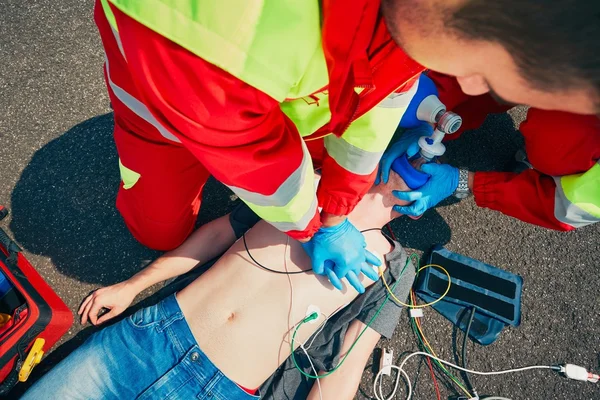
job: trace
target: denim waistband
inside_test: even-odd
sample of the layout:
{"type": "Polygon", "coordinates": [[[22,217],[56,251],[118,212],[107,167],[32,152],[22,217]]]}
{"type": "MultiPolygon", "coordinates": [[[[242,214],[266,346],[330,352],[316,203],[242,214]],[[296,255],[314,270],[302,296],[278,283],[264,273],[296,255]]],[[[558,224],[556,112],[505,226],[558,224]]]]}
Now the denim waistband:
{"type": "Polygon", "coordinates": [[[176,298],[176,294],[172,294],[161,301],[158,305],[160,311],[164,319],[164,330],[168,326],[176,336],[176,339],[183,349],[185,351],[194,346],[198,345],[194,336],[183,314],[176,298]]]}
{"type": "Polygon", "coordinates": [[[200,348],[182,312],[175,295],[173,294],[161,301],[158,306],[164,318],[162,325],[159,329],[166,330],[168,329],[172,340],[180,346],[184,355],[182,361],[204,389],[204,393],[209,397],[214,393],[225,399],[254,399],[258,398],[247,393],[234,382],[225,376],[210,360],[200,348]]]}

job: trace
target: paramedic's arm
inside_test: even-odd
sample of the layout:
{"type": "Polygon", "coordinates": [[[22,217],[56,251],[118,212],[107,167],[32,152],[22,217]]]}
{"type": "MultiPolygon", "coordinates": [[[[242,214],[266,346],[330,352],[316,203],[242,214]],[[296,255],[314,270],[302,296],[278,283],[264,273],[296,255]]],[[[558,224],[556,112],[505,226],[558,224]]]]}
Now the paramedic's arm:
{"type": "Polygon", "coordinates": [[[555,178],[540,173],[534,170],[527,170],[519,174],[498,172],[475,173],[473,190],[475,195],[475,201],[479,206],[493,209],[526,222],[547,228],[562,231],[570,231],[597,222],[600,218],[600,194],[596,188],[600,187],[600,165],[596,165],[586,173],[555,178]]]}
{"type": "MultiPolygon", "coordinates": [[[[378,332],[369,327],[361,337],[342,366],[332,374],[320,380],[323,399],[329,399],[352,400],[355,396],[359,386],[366,365],[373,351],[381,336],[378,332]]],[[[345,336],[340,355],[340,359],[342,359],[366,325],[359,320],[355,320],[349,326],[345,336]]],[[[308,400],[316,400],[320,399],[318,386],[315,382],[308,397],[308,400]]],[[[320,371],[319,374],[324,374],[326,371],[320,371]]]]}
{"type": "Polygon", "coordinates": [[[186,273],[195,267],[211,260],[226,251],[237,239],[229,219],[229,214],[203,225],[188,238],[180,247],[165,254],[128,280],[95,291],[83,301],[78,312],[81,316],[81,323],[85,324],[88,319],[95,325],[101,323],[122,313],[140,292],[155,284],[186,273]],[[109,312],[98,319],[98,312],[103,308],[108,308],[109,312]]]}
{"type": "Polygon", "coordinates": [[[324,141],[325,149],[325,154],[322,167],[322,174],[317,193],[319,204],[322,208],[323,223],[328,226],[328,219],[335,220],[337,215],[338,220],[350,213],[365,194],[373,185],[381,156],[392,138],[402,114],[400,109],[380,107],[376,106],[351,124],[340,138],[332,134],[325,137],[324,141]]]}
{"type": "Polygon", "coordinates": [[[278,100],[212,64],[132,19],[113,7],[129,69],[144,103],[155,118],[189,150],[215,178],[229,187],[263,219],[297,240],[309,239],[321,227],[316,205],[312,160],[294,124],[280,109],[278,100]]]}
{"type": "Polygon", "coordinates": [[[553,111],[529,109],[527,120],[519,126],[524,136],[528,159],[536,170],[527,170],[519,174],[500,172],[475,172],[472,189],[477,205],[493,209],[527,222],[555,230],[568,231],[599,220],[597,213],[600,208],[600,194],[596,188],[600,186],[600,175],[597,163],[600,156],[600,120],[594,116],[585,116],[553,111]]]}

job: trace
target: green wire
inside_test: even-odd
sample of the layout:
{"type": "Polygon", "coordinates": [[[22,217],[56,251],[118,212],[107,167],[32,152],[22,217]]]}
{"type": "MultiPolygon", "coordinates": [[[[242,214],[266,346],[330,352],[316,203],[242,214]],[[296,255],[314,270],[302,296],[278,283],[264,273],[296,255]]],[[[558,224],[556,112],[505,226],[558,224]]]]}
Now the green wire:
{"type": "MultiPolygon", "coordinates": [[[[465,392],[470,393],[451,372],[442,364],[435,359],[431,359],[436,365],[436,366],[441,369],[444,374],[450,378],[455,384],[465,392]]],[[[418,339],[421,345],[421,347],[426,353],[431,354],[424,342],[417,328],[415,319],[411,317],[411,324],[413,331],[415,335],[418,339]]],[[[417,265],[420,265],[420,260],[417,254],[413,253],[410,257],[410,259],[416,258],[417,265]]],[[[418,269],[417,271],[417,276],[415,277],[415,281],[418,277],[418,269]]]]}
{"type": "MultiPolygon", "coordinates": [[[[336,367],[322,375],[314,375],[307,373],[301,369],[296,360],[294,348],[295,338],[299,329],[306,321],[308,317],[304,319],[298,324],[294,330],[291,341],[291,357],[295,367],[301,374],[309,378],[316,379],[321,379],[330,375],[342,366],[345,361],[359,340],[380,313],[385,305],[390,299],[390,294],[388,293],[385,300],[380,306],[356,339],[351,346],[348,351],[336,367]]],[[[392,287],[392,291],[395,289],[409,264],[412,256],[408,258],[408,259],[398,278],[392,287]]]]}
{"type": "MultiPolygon", "coordinates": [[[[441,369],[444,374],[449,378],[459,387],[468,393],[469,392],[460,382],[445,366],[434,359],[431,360],[436,364],[436,366],[441,369]]],[[[432,354],[428,350],[417,329],[416,330],[416,325],[414,321],[410,321],[412,322],[413,333],[414,332],[421,345],[422,350],[427,353],[432,354]]]]}
{"type": "MultiPolygon", "coordinates": [[[[291,341],[291,357],[295,367],[300,373],[308,378],[317,379],[322,379],[332,374],[341,367],[359,340],[380,313],[385,305],[391,298],[390,294],[388,292],[384,301],[353,343],[338,365],[331,370],[321,375],[314,375],[307,373],[300,368],[295,357],[294,347],[296,334],[302,325],[307,322],[308,317],[304,319],[298,324],[294,330],[291,341]]],[[[413,260],[417,263],[414,265],[420,265],[420,258],[416,253],[412,253],[409,257],[397,280],[392,287],[392,291],[395,289],[409,264],[413,260]]],[[[433,362],[458,386],[466,392],[468,392],[454,375],[440,363],[433,358],[433,362]]],[[[412,328],[420,343],[425,352],[431,354],[427,349],[416,327],[416,323],[413,318],[411,321],[412,328]]],[[[418,276],[418,270],[415,279],[416,280],[418,276]]]]}

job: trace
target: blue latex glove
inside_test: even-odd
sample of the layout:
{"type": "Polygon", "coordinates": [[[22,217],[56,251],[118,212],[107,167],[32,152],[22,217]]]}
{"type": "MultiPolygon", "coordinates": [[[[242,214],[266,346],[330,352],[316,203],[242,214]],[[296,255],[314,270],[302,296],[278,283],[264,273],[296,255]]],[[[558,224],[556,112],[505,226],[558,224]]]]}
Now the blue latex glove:
{"type": "Polygon", "coordinates": [[[459,169],[446,164],[429,163],[422,165],[421,170],[431,176],[425,185],[417,190],[408,192],[393,191],[394,196],[401,200],[414,203],[404,206],[395,205],[393,208],[396,212],[414,217],[422,215],[426,210],[435,206],[441,201],[454,193],[458,185],[459,175],[459,169]]]}
{"type": "Polygon", "coordinates": [[[390,148],[385,152],[381,159],[379,171],[376,178],[375,184],[379,184],[380,182],[387,183],[389,178],[390,170],[394,161],[399,157],[406,153],[409,158],[415,155],[419,150],[418,140],[422,136],[431,136],[433,132],[433,128],[429,123],[424,123],[415,128],[407,130],[403,133],[399,140],[392,144],[390,148]]]}
{"type": "Polygon", "coordinates": [[[364,293],[365,289],[359,279],[361,272],[374,281],[378,280],[378,274],[371,265],[381,266],[380,260],[366,249],[366,244],[363,234],[357,230],[349,220],[345,219],[342,223],[331,227],[322,227],[313,237],[310,241],[302,244],[303,247],[312,260],[312,268],[315,273],[321,275],[327,275],[333,286],[340,290],[344,289],[340,279],[344,278],[360,293],[364,293]]]}

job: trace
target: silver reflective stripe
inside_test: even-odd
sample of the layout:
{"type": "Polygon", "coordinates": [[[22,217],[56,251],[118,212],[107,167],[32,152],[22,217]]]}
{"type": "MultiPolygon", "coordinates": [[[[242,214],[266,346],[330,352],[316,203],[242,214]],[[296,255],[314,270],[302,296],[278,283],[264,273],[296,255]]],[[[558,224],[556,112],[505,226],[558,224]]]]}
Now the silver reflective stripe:
{"type": "Polygon", "coordinates": [[[124,50],[123,49],[122,44],[119,33],[118,32],[112,25],[113,24],[109,24],[113,33],[113,37],[114,36],[117,43],[120,51],[123,57],[125,58],[124,50]]]}
{"type": "Polygon", "coordinates": [[[180,144],[180,140],[171,133],[163,126],[156,119],[145,105],[134,97],[118,86],[112,81],[110,73],[110,68],[108,59],[105,54],[106,71],[109,84],[114,93],[117,98],[133,112],[141,118],[156,128],[164,138],[180,144]]]}
{"type": "Polygon", "coordinates": [[[282,232],[286,232],[296,230],[301,231],[305,230],[308,225],[314,216],[317,210],[317,199],[315,195],[307,212],[301,219],[296,222],[278,222],[266,221],[270,224],[282,232]]]}
{"type": "Polygon", "coordinates": [[[579,228],[593,223],[600,222],[600,218],[592,215],[571,202],[564,193],[561,183],[561,177],[553,177],[556,185],[554,214],[556,219],[575,228],[579,228]]]}
{"type": "Polygon", "coordinates": [[[375,170],[381,158],[383,151],[377,152],[370,152],[359,148],[338,137],[334,135],[328,135],[324,140],[325,147],[329,155],[341,166],[345,169],[357,175],[369,175],[375,170]]]}
{"type": "Polygon", "coordinates": [[[421,79],[416,79],[413,85],[407,91],[400,93],[393,92],[389,95],[381,102],[376,106],[383,108],[402,108],[406,109],[410,104],[412,100],[417,92],[420,80],[421,79]]]}
{"type": "Polygon", "coordinates": [[[287,205],[296,196],[303,186],[308,174],[313,174],[311,156],[303,140],[302,142],[303,158],[301,164],[277,189],[273,194],[269,195],[260,194],[241,188],[233,186],[228,187],[243,200],[258,206],[267,206],[282,207],[287,205]]]}

